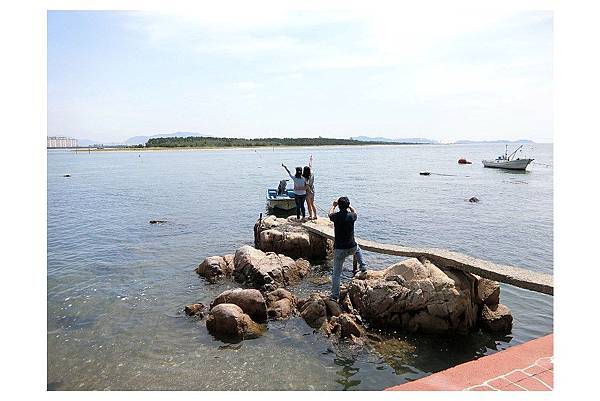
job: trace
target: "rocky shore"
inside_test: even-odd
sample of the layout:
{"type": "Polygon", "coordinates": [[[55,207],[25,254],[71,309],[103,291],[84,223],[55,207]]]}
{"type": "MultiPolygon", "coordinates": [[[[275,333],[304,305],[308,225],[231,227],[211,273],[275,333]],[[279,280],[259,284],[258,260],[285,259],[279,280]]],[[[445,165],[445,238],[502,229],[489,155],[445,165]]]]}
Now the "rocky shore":
{"type": "MultiPolygon", "coordinates": [[[[270,216],[257,222],[254,229],[255,247],[244,245],[233,254],[206,257],[195,271],[211,284],[221,280],[234,280],[241,287],[223,292],[214,299],[207,309],[201,304],[192,304],[185,307],[186,314],[204,319],[210,333],[225,341],[239,341],[258,337],[265,331],[269,321],[302,317],[307,325],[337,341],[350,341],[356,344],[363,344],[374,330],[397,330],[415,333],[458,335],[480,329],[494,332],[509,333],[512,328],[512,316],[510,310],[500,303],[500,288],[497,282],[481,278],[471,274],[436,265],[425,259],[409,258],[381,270],[369,270],[363,279],[354,279],[342,286],[339,303],[330,300],[325,293],[314,293],[300,300],[290,290],[312,271],[311,260],[323,260],[331,254],[333,242],[306,231],[293,217],[286,219],[270,216]]],[[[325,218],[310,224],[331,224],[325,218]]]]}

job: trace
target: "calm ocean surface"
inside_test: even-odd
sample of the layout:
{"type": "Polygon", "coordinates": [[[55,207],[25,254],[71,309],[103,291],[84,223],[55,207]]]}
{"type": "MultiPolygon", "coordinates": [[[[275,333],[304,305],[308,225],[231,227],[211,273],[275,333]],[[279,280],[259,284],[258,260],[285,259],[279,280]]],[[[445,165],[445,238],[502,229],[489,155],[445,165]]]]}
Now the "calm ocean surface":
{"type": "MultiPolygon", "coordinates": [[[[314,332],[299,318],[271,323],[263,337],[233,345],[213,339],[202,323],[181,314],[183,305],[197,301],[207,304],[223,290],[237,286],[231,281],[208,285],[192,270],[207,256],[233,253],[240,245],[253,243],[252,226],[265,207],[264,192],[286,176],[281,163],[293,167],[307,164],[309,153],[314,157],[317,206],[326,210],[332,199],[347,194],[359,214],[355,235],[380,242],[447,248],[478,257],[549,273],[553,272],[553,147],[547,144],[526,145],[524,153],[536,159],[525,174],[483,168],[480,161],[504,153],[504,145],[421,145],[323,148],[243,149],[204,151],[126,152],[48,152],[48,389],[65,390],[120,389],[227,390],[374,390],[408,381],[553,332],[553,297],[502,285],[501,301],[513,311],[514,327],[509,337],[475,333],[464,337],[410,336],[401,334],[382,343],[377,349],[333,346],[327,338],[314,332]],[[473,165],[457,165],[460,156],[473,161],[473,165]],[[169,220],[167,224],[149,225],[151,219],[169,220]],[[444,175],[419,176],[421,169],[444,175]],[[477,195],[479,204],[465,201],[477,195]]],[[[310,278],[292,290],[302,296],[317,290],[328,290],[330,285],[310,278]]],[[[381,269],[401,259],[366,252],[370,268],[381,269]]],[[[317,267],[315,276],[329,274],[327,265],[317,267]]]]}

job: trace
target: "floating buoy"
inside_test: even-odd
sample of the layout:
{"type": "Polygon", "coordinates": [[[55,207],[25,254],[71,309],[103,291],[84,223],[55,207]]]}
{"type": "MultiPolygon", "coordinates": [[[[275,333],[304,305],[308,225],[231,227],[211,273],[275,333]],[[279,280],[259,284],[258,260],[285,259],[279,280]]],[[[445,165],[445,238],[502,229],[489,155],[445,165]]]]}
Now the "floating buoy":
{"type": "Polygon", "coordinates": [[[472,162],[468,161],[464,158],[460,158],[458,161],[458,164],[472,164],[472,162]]]}
{"type": "Polygon", "coordinates": [[[419,174],[423,176],[429,176],[431,173],[427,171],[421,171],[419,174]]]}
{"type": "Polygon", "coordinates": [[[69,174],[64,174],[64,177],[71,177],[71,175],[69,174]]]}

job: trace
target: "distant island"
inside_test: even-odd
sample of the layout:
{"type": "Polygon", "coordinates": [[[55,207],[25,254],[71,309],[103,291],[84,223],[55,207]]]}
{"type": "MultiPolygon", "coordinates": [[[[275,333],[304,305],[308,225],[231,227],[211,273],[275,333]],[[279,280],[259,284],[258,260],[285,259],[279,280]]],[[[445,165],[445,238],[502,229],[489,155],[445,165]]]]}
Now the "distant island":
{"type": "Polygon", "coordinates": [[[519,140],[513,140],[515,141],[507,140],[496,140],[484,141],[462,140],[456,141],[453,143],[458,144],[497,144],[501,143],[516,144],[531,144],[535,143],[534,141],[525,139],[521,139],[519,140]]]}
{"type": "Polygon", "coordinates": [[[366,142],[372,141],[381,142],[407,143],[414,144],[437,144],[440,142],[426,138],[394,138],[377,137],[359,136],[357,137],[351,137],[350,139],[366,142]]]}
{"type": "Polygon", "coordinates": [[[440,142],[432,139],[416,137],[404,138],[395,138],[362,136],[350,137],[349,139],[333,138],[235,138],[217,137],[209,135],[204,135],[194,132],[179,131],[171,134],[158,134],[150,136],[145,135],[133,136],[120,143],[112,142],[108,143],[102,141],[86,139],[79,139],[79,146],[84,147],[109,148],[179,148],[202,148],[235,147],[304,146],[367,145],[391,145],[456,144],[500,144],[504,143],[511,144],[532,144],[536,142],[527,139],[513,140],[459,140],[452,142],[440,142]]]}
{"type": "MultiPolygon", "coordinates": [[[[381,141],[366,141],[351,139],[327,138],[320,137],[314,138],[253,138],[249,139],[243,138],[212,137],[208,136],[189,136],[187,137],[153,137],[149,138],[145,145],[146,148],[174,148],[178,147],[201,148],[242,147],[264,147],[287,146],[324,146],[347,145],[361,146],[366,145],[395,145],[418,144],[416,143],[381,141]]],[[[134,145],[133,147],[144,147],[144,145],[134,145]]]]}
{"type": "MultiPolygon", "coordinates": [[[[426,138],[395,138],[377,137],[359,136],[350,138],[351,139],[362,141],[393,142],[398,143],[428,144],[440,144],[440,142],[438,141],[426,138]]],[[[521,139],[512,141],[510,140],[499,139],[497,140],[457,140],[446,144],[497,144],[501,143],[516,144],[532,144],[536,142],[526,139],[521,139]]]]}

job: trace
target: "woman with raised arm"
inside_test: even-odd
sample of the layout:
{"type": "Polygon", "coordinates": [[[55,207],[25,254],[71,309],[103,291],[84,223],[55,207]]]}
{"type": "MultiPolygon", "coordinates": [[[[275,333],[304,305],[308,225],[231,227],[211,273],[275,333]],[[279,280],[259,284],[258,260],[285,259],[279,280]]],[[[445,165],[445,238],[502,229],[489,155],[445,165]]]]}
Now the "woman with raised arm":
{"type": "Polygon", "coordinates": [[[312,154],[309,159],[309,165],[304,167],[302,176],[306,179],[306,200],[308,208],[309,216],[309,220],[317,220],[317,213],[314,201],[315,194],[314,183],[314,173],[312,169],[312,154]]]}
{"type": "Polygon", "coordinates": [[[305,219],[305,209],[304,204],[306,196],[306,181],[302,175],[302,167],[296,167],[296,171],[295,175],[292,175],[288,168],[282,163],[282,167],[285,169],[294,183],[294,190],[296,207],[296,211],[297,219],[300,220],[300,211],[302,214],[302,218],[305,219]]]}

